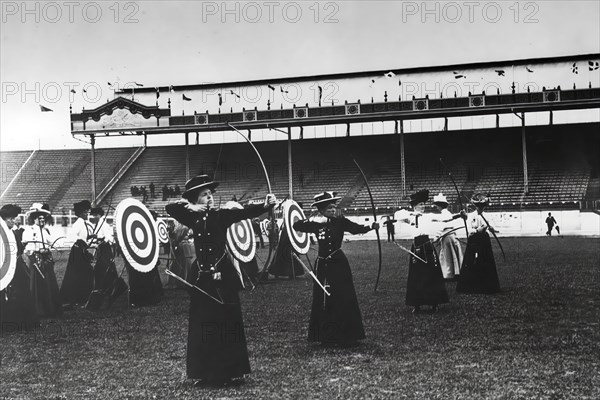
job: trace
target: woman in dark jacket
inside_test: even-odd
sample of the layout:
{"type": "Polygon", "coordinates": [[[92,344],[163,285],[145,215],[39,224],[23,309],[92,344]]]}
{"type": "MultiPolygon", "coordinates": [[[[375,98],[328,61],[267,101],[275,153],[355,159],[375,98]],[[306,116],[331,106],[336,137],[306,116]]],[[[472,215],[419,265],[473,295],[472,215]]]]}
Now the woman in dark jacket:
{"type": "Polygon", "coordinates": [[[318,341],[327,344],[337,343],[344,346],[354,345],[357,341],[365,338],[361,315],[354,287],[352,274],[348,260],[341,249],[344,232],[355,234],[363,234],[373,229],[378,229],[379,225],[375,221],[371,227],[354,223],[342,216],[336,217],[336,202],[341,198],[335,196],[334,192],[325,192],[315,196],[313,206],[317,208],[321,216],[311,219],[296,222],[293,226],[295,230],[316,234],[319,245],[319,253],[316,265],[316,276],[320,283],[326,288],[330,295],[326,295],[322,288],[315,282],[313,286],[313,296],[308,335],[308,340],[312,342],[318,341]]]}
{"type": "Polygon", "coordinates": [[[190,288],[190,299],[187,356],[187,375],[198,383],[218,385],[233,383],[232,379],[242,377],[250,372],[250,368],[238,291],[242,288],[240,279],[226,252],[226,233],[229,226],[236,222],[261,215],[275,204],[275,196],[268,194],[263,205],[257,205],[242,209],[214,209],[213,193],[218,184],[206,175],[199,175],[189,180],[186,184],[182,199],[166,206],[166,211],[175,219],[193,230],[196,256],[196,260],[189,273],[187,280],[195,288],[190,288]]]}

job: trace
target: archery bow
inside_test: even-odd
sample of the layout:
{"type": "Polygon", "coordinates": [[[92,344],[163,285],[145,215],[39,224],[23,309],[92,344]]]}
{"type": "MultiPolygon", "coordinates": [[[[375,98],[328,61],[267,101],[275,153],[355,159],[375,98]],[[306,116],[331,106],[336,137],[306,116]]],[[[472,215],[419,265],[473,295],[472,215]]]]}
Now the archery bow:
{"type": "MultiPolygon", "coordinates": [[[[377,218],[375,210],[375,206],[370,188],[366,176],[356,160],[354,158],[353,160],[361,174],[364,180],[367,189],[371,204],[372,208],[372,212],[374,220],[374,222],[377,222],[377,218]]],[[[378,243],[379,261],[377,277],[374,291],[377,291],[378,284],[379,282],[382,264],[382,259],[381,244],[380,237],[378,229],[375,229],[376,234],[378,243]]]]}
{"type": "MultiPolygon", "coordinates": [[[[273,253],[273,249],[277,247],[276,222],[273,207],[271,207],[269,211],[269,218],[271,221],[269,243],[269,252],[263,268],[263,272],[268,270],[269,265],[273,253]]],[[[268,175],[264,162],[260,154],[252,142],[240,131],[228,122],[227,121],[226,125],[238,133],[248,142],[256,154],[260,162],[264,172],[267,185],[268,193],[272,194],[271,184],[268,175]]]]}
{"type": "MultiPolygon", "coordinates": [[[[442,158],[440,156],[439,160],[442,166],[446,171],[450,179],[457,194],[458,199],[461,210],[461,211],[465,209],[464,208],[461,198],[461,194],[455,181],[453,177],[451,172],[445,164],[442,158]]],[[[469,234],[466,221],[463,217],[463,221],[465,230],[467,236],[467,238],[469,234]]]]}

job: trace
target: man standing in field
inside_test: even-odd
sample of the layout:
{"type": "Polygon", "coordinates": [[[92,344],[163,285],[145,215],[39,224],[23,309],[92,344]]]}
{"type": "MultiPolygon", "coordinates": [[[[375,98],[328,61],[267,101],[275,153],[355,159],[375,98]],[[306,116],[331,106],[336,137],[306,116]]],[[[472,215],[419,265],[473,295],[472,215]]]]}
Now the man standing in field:
{"type": "Polygon", "coordinates": [[[559,234],[560,234],[559,228],[556,221],[549,211],[548,216],[545,221],[547,225],[548,228],[546,234],[547,236],[551,236],[552,234],[552,230],[555,224],[556,226],[557,224],[556,229],[559,234]]]}

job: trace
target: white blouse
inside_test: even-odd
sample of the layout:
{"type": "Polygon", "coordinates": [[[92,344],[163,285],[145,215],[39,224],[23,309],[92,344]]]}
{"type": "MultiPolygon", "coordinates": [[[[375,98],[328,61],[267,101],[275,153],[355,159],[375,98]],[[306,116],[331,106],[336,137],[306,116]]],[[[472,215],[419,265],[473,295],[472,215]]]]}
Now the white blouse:
{"type": "Polygon", "coordinates": [[[49,250],[52,243],[52,238],[50,232],[47,227],[42,228],[37,225],[32,225],[26,227],[23,233],[22,240],[25,245],[24,251],[27,255],[31,255],[33,252],[42,250],[43,249],[47,249],[49,250]]]}
{"type": "Polygon", "coordinates": [[[73,225],[72,236],[73,234],[73,243],[80,239],[84,241],[87,241],[91,228],[89,225],[89,223],[81,218],[77,218],[73,225]]]}

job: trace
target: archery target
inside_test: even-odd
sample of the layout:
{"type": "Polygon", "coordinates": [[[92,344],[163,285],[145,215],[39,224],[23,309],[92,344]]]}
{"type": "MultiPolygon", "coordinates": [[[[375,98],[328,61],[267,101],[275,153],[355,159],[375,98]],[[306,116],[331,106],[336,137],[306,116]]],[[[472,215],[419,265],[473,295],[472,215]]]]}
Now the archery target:
{"type": "Polygon", "coordinates": [[[14,276],[16,267],[17,253],[17,244],[14,235],[8,227],[3,219],[0,218],[0,290],[4,290],[10,283],[14,276]]]}
{"type": "Polygon", "coordinates": [[[269,232],[268,229],[270,221],[266,219],[265,219],[260,222],[260,226],[261,232],[263,235],[268,237],[269,236],[269,232]]]}
{"type": "Polygon", "coordinates": [[[291,243],[294,250],[300,254],[307,254],[310,247],[310,241],[308,233],[304,232],[300,232],[293,229],[294,222],[305,219],[305,215],[303,211],[295,201],[291,200],[286,200],[283,205],[283,214],[284,224],[291,243]]]}
{"type": "MultiPolygon", "coordinates": [[[[256,249],[255,244],[255,237],[251,223],[252,222],[248,219],[233,223],[227,230],[227,245],[232,255],[238,260],[245,263],[249,262],[254,258],[256,249]]],[[[233,202],[228,202],[224,208],[244,209],[239,203],[233,202]]]]}
{"type": "Polygon", "coordinates": [[[164,244],[169,242],[169,234],[168,229],[166,224],[163,220],[159,220],[156,224],[156,228],[158,236],[159,241],[164,244]]]}
{"type": "Polygon", "coordinates": [[[152,216],[146,207],[138,200],[131,198],[127,198],[120,202],[115,211],[115,222],[117,237],[123,254],[132,267],[138,271],[145,273],[151,271],[157,263],[159,254],[159,240],[157,232],[157,226],[152,216]]]}

